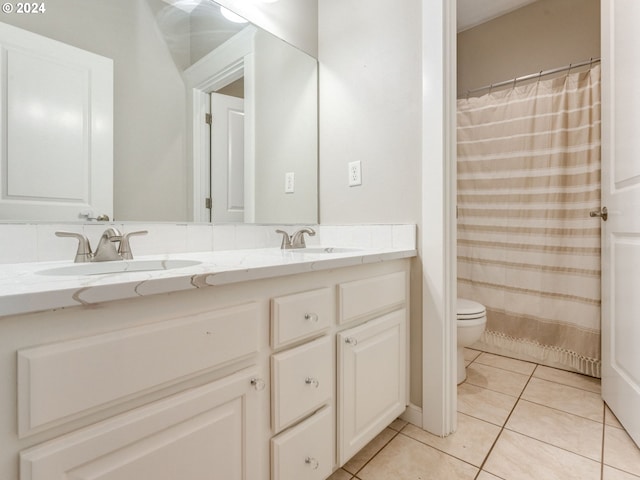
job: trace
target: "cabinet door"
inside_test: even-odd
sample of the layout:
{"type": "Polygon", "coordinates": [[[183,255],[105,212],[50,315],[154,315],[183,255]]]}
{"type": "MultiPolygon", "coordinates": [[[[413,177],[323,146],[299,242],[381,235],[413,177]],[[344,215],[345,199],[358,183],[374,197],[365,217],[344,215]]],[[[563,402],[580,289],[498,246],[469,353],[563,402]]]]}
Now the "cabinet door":
{"type": "Polygon", "coordinates": [[[248,369],[223,379],[147,405],[21,452],[20,480],[139,480],[143,479],[164,480],[197,480],[210,479],[243,480],[264,479],[269,468],[258,460],[266,446],[260,444],[260,403],[267,393],[253,386],[254,369],[248,369]]]}
{"type": "Polygon", "coordinates": [[[337,335],[338,349],[338,444],[339,464],[342,465],[403,412],[406,406],[406,341],[405,337],[406,323],[406,309],[401,309],[354,328],[343,331],[337,335]]]}

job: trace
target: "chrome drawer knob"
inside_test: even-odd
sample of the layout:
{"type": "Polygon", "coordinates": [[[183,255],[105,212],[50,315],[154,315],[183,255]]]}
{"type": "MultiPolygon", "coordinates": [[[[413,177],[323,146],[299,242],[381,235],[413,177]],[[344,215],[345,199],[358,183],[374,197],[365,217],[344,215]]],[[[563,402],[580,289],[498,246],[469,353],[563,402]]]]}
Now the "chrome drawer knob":
{"type": "Polygon", "coordinates": [[[319,319],[318,315],[315,313],[305,313],[304,318],[306,320],[312,321],[317,323],[319,319]]]}
{"type": "Polygon", "coordinates": [[[319,380],[315,378],[311,377],[306,377],[305,380],[305,384],[308,385],[312,385],[316,388],[319,388],[319,380]]]}
{"type": "Polygon", "coordinates": [[[345,343],[354,346],[356,346],[358,342],[356,338],[352,337],[349,337],[345,338],[345,343]]]}
{"type": "Polygon", "coordinates": [[[319,461],[316,459],[312,457],[306,457],[305,460],[305,464],[309,465],[313,470],[318,469],[319,465],[319,461]]]}
{"type": "Polygon", "coordinates": [[[264,381],[264,380],[261,379],[256,377],[254,377],[250,379],[251,386],[252,385],[255,389],[256,391],[260,391],[264,389],[266,385],[264,381]]]}

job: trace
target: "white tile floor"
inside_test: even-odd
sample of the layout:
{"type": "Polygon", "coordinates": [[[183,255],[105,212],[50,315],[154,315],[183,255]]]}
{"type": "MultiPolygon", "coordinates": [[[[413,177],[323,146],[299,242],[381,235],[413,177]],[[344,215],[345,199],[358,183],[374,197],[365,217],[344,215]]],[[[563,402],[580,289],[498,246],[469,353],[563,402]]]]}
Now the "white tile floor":
{"type": "Polygon", "coordinates": [[[458,387],[458,430],[444,440],[398,419],[332,476],[330,480],[624,480],[640,480],[640,450],[631,440],[600,398],[600,380],[534,364],[467,349],[465,357],[469,364],[467,380],[458,387]]]}

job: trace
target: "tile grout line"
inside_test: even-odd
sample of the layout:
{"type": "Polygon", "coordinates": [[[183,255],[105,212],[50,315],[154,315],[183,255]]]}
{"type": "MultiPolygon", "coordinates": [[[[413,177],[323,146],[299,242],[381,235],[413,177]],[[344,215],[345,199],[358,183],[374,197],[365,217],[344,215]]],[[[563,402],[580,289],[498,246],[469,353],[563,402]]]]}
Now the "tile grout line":
{"type": "MultiPolygon", "coordinates": [[[[602,422],[574,413],[569,412],[533,401],[522,397],[527,386],[533,378],[568,387],[588,393],[599,394],[597,392],[573,385],[569,385],[558,381],[540,377],[534,375],[540,364],[535,364],[536,366],[530,375],[530,377],[516,401],[513,408],[505,421],[497,438],[482,464],[483,467],[501,434],[506,430],[514,432],[536,441],[558,448],[572,454],[580,456],[591,461],[597,462],[599,461],[581,454],[522,433],[505,427],[514,410],[521,400],[527,402],[547,408],[565,414],[574,416],[597,424],[602,425],[602,441],[600,465],[601,475],[601,480],[604,478],[604,440],[606,424],[605,418],[606,406],[603,401],[603,413],[602,422]]],[[[479,388],[486,388],[478,385],[471,384],[479,388]]],[[[577,372],[569,372],[579,375],[582,375],[577,372]]],[[[506,370],[512,372],[514,370],[506,370]]]]}
{"type": "Polygon", "coordinates": [[[603,480],[604,478],[604,457],[605,439],[606,417],[606,405],[603,400],[603,418],[602,416],[603,424],[602,433],[601,452],[600,475],[600,479],[603,480]]]}
{"type": "Polygon", "coordinates": [[[498,441],[505,429],[505,427],[521,399],[522,395],[529,383],[533,377],[533,375],[538,367],[537,363],[535,367],[529,376],[526,383],[523,387],[517,399],[508,415],[503,424],[500,428],[500,431],[496,437],[485,457],[479,469],[476,479],[480,474],[482,472],[487,461],[494,449],[498,441]]]}
{"type": "Polygon", "coordinates": [[[518,401],[521,400],[528,402],[535,405],[541,406],[560,413],[577,417],[583,420],[587,420],[597,424],[602,424],[598,420],[594,420],[588,417],[558,408],[534,401],[530,399],[524,398],[519,398],[518,401]]]}
{"type": "MultiPolygon", "coordinates": [[[[469,385],[515,398],[515,402],[501,425],[461,412],[457,412],[498,427],[499,431],[482,461],[480,467],[438,448],[423,442],[404,433],[407,424],[398,430],[393,429],[393,435],[354,473],[344,471],[350,475],[350,480],[361,480],[360,474],[367,465],[375,458],[400,434],[409,439],[422,443],[447,456],[479,469],[473,478],[477,480],[482,472],[489,473],[483,470],[504,431],[514,432],[544,444],[550,445],[588,460],[595,461],[591,458],[564,448],[516,431],[506,427],[515,410],[522,400],[562,413],[600,424],[597,420],[549,406],[523,398],[526,389],[534,378],[544,381],[589,393],[598,394],[592,390],[554,380],[541,377],[535,375],[541,365],[536,363],[516,359],[515,360],[533,364],[534,368],[528,375],[521,372],[482,363],[477,360],[486,352],[480,352],[469,363],[467,367],[473,364],[481,365],[499,370],[523,375],[527,375],[527,379],[517,396],[504,393],[471,383],[469,385]]],[[[603,401],[602,420],[602,428],[600,470],[600,480],[604,480],[604,459],[606,416],[606,406],[603,401]]],[[[568,372],[577,375],[582,375],[578,372],[568,372]]],[[[491,474],[503,480],[501,476],[491,474]]]]}
{"type": "MultiPolygon", "coordinates": [[[[394,435],[379,449],[356,471],[356,473],[347,472],[351,475],[357,480],[359,480],[358,474],[388,445],[391,441],[397,437],[406,426],[401,428],[403,429],[397,431],[392,429],[390,429],[394,431],[394,435]]],[[[343,468],[345,467],[340,467],[343,468]]]]}
{"type": "MultiPolygon", "coordinates": [[[[604,417],[602,423],[587,417],[539,403],[528,399],[522,398],[525,389],[529,382],[527,382],[505,422],[501,430],[500,435],[505,429],[536,441],[559,449],[569,453],[597,463],[598,461],[585,455],[554,444],[526,434],[518,431],[506,428],[507,423],[516,406],[522,401],[547,408],[563,414],[575,416],[581,419],[600,425],[602,425],[603,429],[602,431],[603,439],[602,449],[604,448],[604,430],[605,426],[604,417]]],[[[602,450],[600,462],[601,464],[601,478],[603,467],[604,453],[602,450]]],[[[532,373],[530,379],[534,378],[541,379],[540,377],[534,377],[533,372],[532,373]]],[[[572,387],[584,391],[590,392],[588,390],[580,389],[577,387],[572,387]]],[[[547,380],[553,383],[560,383],[547,380]]],[[[603,407],[603,416],[604,414],[604,405],[603,407]]],[[[534,372],[539,365],[538,363],[534,372]]],[[[564,385],[570,387],[570,385],[564,385]]]]}
{"type": "MultiPolygon", "coordinates": [[[[522,375],[528,375],[535,378],[557,384],[596,394],[600,393],[589,389],[573,385],[566,384],[559,381],[541,377],[534,377],[534,372],[540,367],[557,370],[587,378],[596,378],[582,373],[562,369],[555,367],[550,367],[529,361],[492,353],[479,351],[480,353],[468,364],[477,363],[480,365],[486,366],[522,375]],[[512,369],[497,366],[476,361],[482,356],[482,354],[492,355],[509,360],[526,363],[534,365],[534,368],[530,374],[523,373],[512,369]]],[[[478,350],[468,349],[471,350],[476,351],[478,350]]],[[[478,386],[484,388],[486,387],[478,386]]]]}
{"type": "MultiPolygon", "coordinates": [[[[561,381],[535,376],[535,373],[541,365],[536,363],[525,385],[516,400],[514,405],[501,428],[499,433],[491,448],[487,454],[476,477],[479,475],[504,430],[512,431],[531,439],[560,449],[572,454],[580,456],[588,460],[598,462],[594,459],[573,451],[507,428],[506,426],[515,409],[521,400],[553,410],[568,415],[573,415],[579,418],[602,425],[602,442],[600,464],[601,476],[600,480],[604,479],[604,439],[606,424],[605,418],[606,406],[603,401],[603,413],[602,422],[574,413],[566,411],[523,398],[524,392],[530,382],[533,378],[581,391],[598,395],[598,392],[578,386],[559,382],[561,381]]],[[[482,352],[468,364],[479,363],[477,364],[513,373],[521,373],[509,369],[487,364],[477,361],[486,352],[482,352]]],[[[487,390],[508,395],[503,392],[498,392],[480,385],[470,384],[478,388],[484,388],[487,390]]],[[[496,355],[500,357],[530,363],[522,360],[496,355]]],[[[570,373],[589,377],[578,372],[568,372],[570,373]]],[[[476,419],[473,415],[468,415],[476,419]]],[[[487,421],[482,419],[478,418],[480,420],[487,421]]]]}

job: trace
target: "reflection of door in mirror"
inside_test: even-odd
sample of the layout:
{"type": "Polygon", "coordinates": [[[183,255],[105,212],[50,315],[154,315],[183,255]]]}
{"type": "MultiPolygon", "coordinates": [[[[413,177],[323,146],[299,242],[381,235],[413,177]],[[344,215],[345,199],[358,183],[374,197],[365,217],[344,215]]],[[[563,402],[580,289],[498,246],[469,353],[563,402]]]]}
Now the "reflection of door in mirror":
{"type": "Polygon", "coordinates": [[[0,207],[0,220],[31,220],[76,221],[104,215],[113,216],[113,196],[112,192],[113,162],[113,65],[110,59],[4,24],[0,24],[0,39],[2,54],[6,59],[0,71],[0,86],[7,95],[1,114],[7,123],[1,132],[0,207]]]}
{"type": "Polygon", "coordinates": [[[238,97],[214,92],[211,96],[211,148],[210,152],[211,178],[211,197],[212,201],[211,210],[212,219],[218,222],[244,222],[244,216],[244,100],[238,97]]]}

